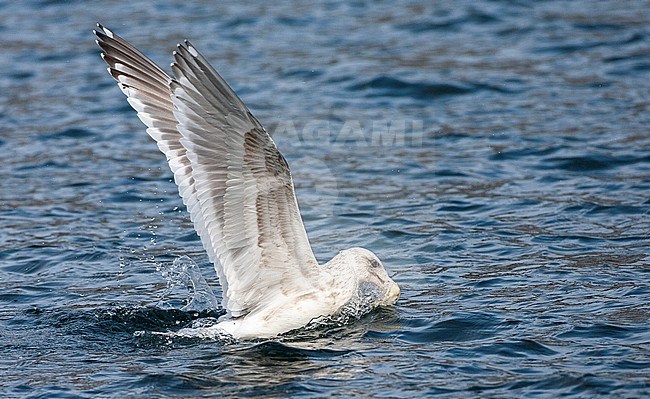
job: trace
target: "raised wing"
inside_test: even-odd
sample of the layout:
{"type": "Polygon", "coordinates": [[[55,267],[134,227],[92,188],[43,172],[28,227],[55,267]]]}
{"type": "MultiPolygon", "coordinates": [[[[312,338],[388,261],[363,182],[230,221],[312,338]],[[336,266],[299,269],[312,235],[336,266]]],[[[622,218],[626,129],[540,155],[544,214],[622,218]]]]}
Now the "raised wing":
{"type": "Polygon", "coordinates": [[[311,249],[300,215],[288,165],[270,137],[235,93],[189,42],[178,46],[172,66],[174,78],[170,77],[135,48],[99,24],[97,36],[110,72],[141,119],[148,127],[147,131],[167,158],[182,197],[210,259],[215,265],[223,290],[223,305],[232,317],[240,317],[284,296],[294,297],[314,292],[319,284],[321,272],[311,249]]]}
{"type": "MultiPolygon", "coordinates": [[[[93,31],[98,38],[97,43],[103,50],[102,57],[108,65],[108,71],[116,81],[132,107],[138,112],[138,116],[147,127],[147,132],[156,142],[160,150],[166,157],[183,201],[189,211],[197,231],[204,231],[203,219],[199,217],[201,213],[190,162],[187,157],[186,150],[180,143],[181,136],[177,128],[178,122],[173,113],[173,108],[171,87],[172,78],[137,49],[105,27],[97,24],[98,30],[93,31]]],[[[216,251],[205,233],[201,239],[211,261],[216,261],[216,251]]]]}

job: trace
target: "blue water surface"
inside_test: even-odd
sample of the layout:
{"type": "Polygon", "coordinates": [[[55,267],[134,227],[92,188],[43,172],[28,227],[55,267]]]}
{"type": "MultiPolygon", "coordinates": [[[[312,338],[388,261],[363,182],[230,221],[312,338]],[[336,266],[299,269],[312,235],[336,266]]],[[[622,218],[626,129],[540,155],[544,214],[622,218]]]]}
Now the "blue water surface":
{"type": "Polygon", "coordinates": [[[0,2],[0,152],[0,396],[5,397],[138,397],[358,397],[391,398],[429,397],[649,397],[650,389],[650,8],[647,1],[327,1],[247,2],[171,1],[40,1],[0,2]],[[97,20],[117,31],[166,68],[176,43],[188,37],[232,85],[271,134],[290,163],[305,224],[317,258],[324,263],[342,249],[361,245],[377,253],[403,290],[401,300],[348,325],[292,334],[269,342],[238,343],[160,338],[151,332],[176,330],[198,319],[216,317],[221,311],[182,311],[189,297],[182,287],[171,287],[163,272],[183,254],[193,258],[218,297],[222,291],[179,197],[165,161],[105,69],[91,31],[97,20]]]}

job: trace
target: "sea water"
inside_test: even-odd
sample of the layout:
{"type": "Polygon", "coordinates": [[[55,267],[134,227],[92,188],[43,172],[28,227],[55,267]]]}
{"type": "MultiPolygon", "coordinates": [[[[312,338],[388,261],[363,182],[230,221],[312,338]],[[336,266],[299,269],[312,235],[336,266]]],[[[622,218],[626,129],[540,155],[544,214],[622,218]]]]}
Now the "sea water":
{"type": "Polygon", "coordinates": [[[160,1],[96,2],[36,0],[0,3],[0,123],[0,392],[2,397],[428,397],[646,397],[650,395],[650,109],[650,8],[645,1],[405,1],[247,2],[160,1]],[[180,200],[165,161],[105,69],[91,31],[98,21],[124,36],[166,69],[176,44],[187,37],[225,77],[268,130],[291,166],[301,211],[316,257],[324,263],[341,250],[358,245],[375,251],[403,292],[398,303],[345,323],[308,329],[271,341],[239,343],[158,335],[197,325],[208,325],[221,316],[219,283],[180,200]]]}

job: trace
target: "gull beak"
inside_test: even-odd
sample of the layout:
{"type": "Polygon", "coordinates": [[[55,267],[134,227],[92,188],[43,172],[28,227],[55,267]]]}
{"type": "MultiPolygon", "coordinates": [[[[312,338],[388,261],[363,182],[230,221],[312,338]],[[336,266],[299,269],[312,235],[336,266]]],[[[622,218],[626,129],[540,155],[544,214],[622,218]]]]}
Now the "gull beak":
{"type": "Polygon", "coordinates": [[[390,305],[396,302],[399,297],[401,292],[399,286],[396,284],[392,284],[387,294],[385,303],[386,305],[390,305]]]}

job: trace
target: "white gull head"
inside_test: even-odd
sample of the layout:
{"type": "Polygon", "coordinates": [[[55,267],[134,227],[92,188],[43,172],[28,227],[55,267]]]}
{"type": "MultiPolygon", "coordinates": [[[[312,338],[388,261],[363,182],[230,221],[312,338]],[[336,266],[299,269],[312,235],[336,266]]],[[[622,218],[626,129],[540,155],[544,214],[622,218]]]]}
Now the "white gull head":
{"type": "Polygon", "coordinates": [[[110,73],[167,159],[180,195],[210,260],[214,265],[222,287],[222,304],[227,313],[215,326],[181,330],[176,334],[205,337],[229,335],[237,339],[269,338],[306,326],[312,321],[326,319],[351,311],[356,316],[378,306],[393,304],[401,292],[374,253],[359,247],[343,251],[323,266],[318,265],[303,225],[288,164],[267,132],[233,90],[191,43],[186,41],[173,52],[172,77],[130,44],[98,23],[95,34],[110,73]]]}
{"type": "Polygon", "coordinates": [[[372,308],[383,305],[391,305],[399,298],[400,288],[388,275],[382,263],[376,255],[367,249],[356,247],[342,251],[322,267],[329,271],[336,284],[344,287],[341,291],[341,295],[349,295],[348,302],[358,300],[368,307],[372,308]]]}

